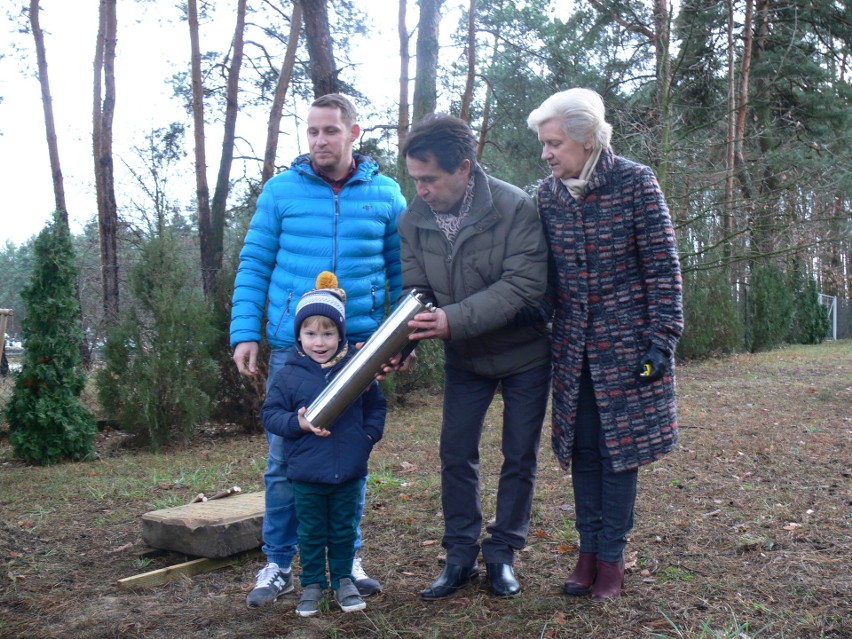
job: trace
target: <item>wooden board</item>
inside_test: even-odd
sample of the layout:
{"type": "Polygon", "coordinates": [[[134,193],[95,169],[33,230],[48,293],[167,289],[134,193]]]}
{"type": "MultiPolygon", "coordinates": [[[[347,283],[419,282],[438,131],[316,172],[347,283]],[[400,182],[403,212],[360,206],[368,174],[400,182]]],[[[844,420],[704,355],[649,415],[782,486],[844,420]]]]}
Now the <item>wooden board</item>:
{"type": "Polygon", "coordinates": [[[260,547],[262,543],[262,522],[265,505],[264,491],[241,494],[219,499],[152,511],[142,515],[142,539],[148,546],[204,558],[223,558],[260,547]]]}
{"type": "Polygon", "coordinates": [[[198,559],[118,580],[118,587],[123,588],[139,588],[159,586],[183,577],[189,577],[234,564],[239,560],[235,557],[219,559],[198,559]]]}

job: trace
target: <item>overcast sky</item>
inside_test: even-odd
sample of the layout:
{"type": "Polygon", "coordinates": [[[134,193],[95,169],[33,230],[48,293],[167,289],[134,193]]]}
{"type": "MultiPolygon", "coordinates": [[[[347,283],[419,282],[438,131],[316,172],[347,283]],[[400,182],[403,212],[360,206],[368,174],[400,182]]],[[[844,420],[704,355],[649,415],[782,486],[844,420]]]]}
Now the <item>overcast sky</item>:
{"type": "MultiPolygon", "coordinates": [[[[0,247],[9,240],[18,245],[39,232],[53,212],[54,199],[32,35],[15,34],[15,25],[6,23],[4,38],[9,44],[0,53],[6,54],[0,63],[0,151],[4,166],[0,174],[0,247]],[[10,50],[16,45],[21,49],[17,54],[10,50]]],[[[92,183],[91,114],[94,40],[97,24],[97,1],[42,0],[40,22],[45,34],[48,65],[61,164],[72,232],[78,233],[86,222],[97,215],[92,183]]],[[[182,66],[189,57],[188,25],[178,20],[174,3],[160,2],[160,11],[152,10],[152,4],[118,3],[118,44],[116,65],[117,99],[114,126],[114,148],[117,181],[123,171],[122,157],[129,158],[132,146],[144,146],[145,134],[174,120],[190,121],[164,81],[172,72],[172,59],[182,66]]],[[[201,50],[226,50],[234,31],[234,9],[227,2],[218,5],[229,5],[215,24],[201,26],[201,50]]],[[[267,113],[259,113],[253,122],[249,111],[241,111],[237,125],[238,135],[249,136],[256,151],[261,155],[265,140],[267,113]]],[[[396,87],[398,68],[375,54],[376,65],[362,72],[379,82],[384,81],[396,87]]],[[[379,17],[391,23],[383,27],[383,38],[372,43],[385,51],[397,49],[396,14],[385,12],[379,17]]],[[[206,126],[208,166],[212,167],[209,177],[212,190],[221,144],[214,130],[206,126]]],[[[279,158],[291,157],[296,149],[279,148],[279,158]]],[[[190,173],[185,187],[194,192],[194,178],[190,173]]],[[[191,132],[187,141],[191,155],[191,132]]],[[[126,203],[118,193],[119,205],[126,203]]]]}

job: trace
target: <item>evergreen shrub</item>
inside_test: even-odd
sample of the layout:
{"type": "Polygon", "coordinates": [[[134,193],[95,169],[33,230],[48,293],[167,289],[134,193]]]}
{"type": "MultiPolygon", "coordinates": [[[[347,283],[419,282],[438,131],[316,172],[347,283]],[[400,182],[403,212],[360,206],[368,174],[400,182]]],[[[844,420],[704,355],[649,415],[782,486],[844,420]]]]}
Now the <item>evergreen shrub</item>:
{"type": "Polygon", "coordinates": [[[191,264],[171,231],[167,227],[162,233],[147,240],[141,248],[141,260],[128,271],[129,286],[135,305],[126,312],[117,326],[109,331],[104,353],[105,364],[96,375],[99,400],[107,415],[123,429],[134,434],[153,451],[165,444],[180,440],[187,442],[198,425],[207,419],[219,374],[212,353],[217,338],[211,305],[203,295],[191,264]]]}
{"type": "Polygon", "coordinates": [[[735,352],[743,346],[743,323],[737,308],[731,287],[723,269],[696,271],[684,274],[683,296],[684,312],[684,331],[677,348],[678,358],[689,359],[703,359],[735,352]]]}
{"type": "Polygon", "coordinates": [[[793,271],[789,278],[789,287],[792,292],[795,302],[792,318],[786,341],[790,343],[805,344],[819,344],[827,337],[830,326],[830,320],[827,308],[820,304],[816,281],[801,271],[793,271]]]}
{"type": "MultiPolygon", "coordinates": [[[[251,196],[232,210],[233,220],[226,228],[223,267],[219,275],[219,284],[214,305],[215,326],[222,327],[214,353],[219,371],[219,379],[211,419],[241,426],[244,432],[264,432],[260,416],[260,411],[264,398],[271,350],[267,339],[262,339],[259,345],[257,360],[257,373],[252,376],[241,375],[233,359],[233,349],[230,344],[231,303],[236,273],[239,265],[239,256],[256,204],[256,195],[251,196]]],[[[266,315],[261,320],[260,335],[266,335],[266,315]]],[[[256,185],[258,192],[261,185],[256,185]]]]}
{"type": "Polygon", "coordinates": [[[795,306],[794,296],[782,271],[775,265],[767,264],[753,268],[748,299],[748,321],[750,332],[750,351],[755,352],[773,349],[784,342],[790,330],[795,306]]]}
{"type": "Polygon", "coordinates": [[[404,403],[407,394],[419,391],[427,391],[442,388],[444,376],[443,371],[444,359],[443,340],[423,340],[417,345],[415,363],[409,371],[404,373],[391,373],[381,384],[383,392],[390,403],[404,403]]]}
{"type": "Polygon", "coordinates": [[[65,459],[78,460],[91,458],[94,453],[94,439],[97,431],[94,416],[79,400],[86,382],[80,351],[83,336],[80,324],[80,309],[76,294],[77,267],[68,227],[56,213],[53,220],[44,228],[33,244],[34,260],[30,282],[21,293],[27,312],[21,326],[25,347],[21,372],[16,378],[12,397],[5,408],[14,454],[30,463],[51,464],[65,459]]]}

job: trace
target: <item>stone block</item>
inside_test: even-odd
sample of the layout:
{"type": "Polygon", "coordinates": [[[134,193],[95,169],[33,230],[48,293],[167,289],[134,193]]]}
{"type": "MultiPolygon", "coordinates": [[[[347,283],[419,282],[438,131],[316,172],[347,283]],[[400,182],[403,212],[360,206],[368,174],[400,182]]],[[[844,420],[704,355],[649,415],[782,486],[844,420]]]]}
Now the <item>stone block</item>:
{"type": "Polygon", "coordinates": [[[222,558],[262,546],[262,524],[264,509],[264,491],[241,494],[219,499],[152,511],[142,515],[142,540],[151,547],[207,558],[222,558]]]}

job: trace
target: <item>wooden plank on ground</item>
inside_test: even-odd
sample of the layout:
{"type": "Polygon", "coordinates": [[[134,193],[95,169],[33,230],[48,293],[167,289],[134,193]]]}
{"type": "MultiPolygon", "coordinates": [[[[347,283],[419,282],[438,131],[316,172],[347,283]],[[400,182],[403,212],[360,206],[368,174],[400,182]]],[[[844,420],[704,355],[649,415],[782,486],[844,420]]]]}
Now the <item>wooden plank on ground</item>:
{"type": "Polygon", "coordinates": [[[183,577],[189,577],[235,564],[240,560],[237,556],[219,559],[201,558],[118,580],[118,588],[141,588],[159,586],[183,577]]]}

